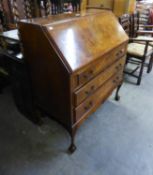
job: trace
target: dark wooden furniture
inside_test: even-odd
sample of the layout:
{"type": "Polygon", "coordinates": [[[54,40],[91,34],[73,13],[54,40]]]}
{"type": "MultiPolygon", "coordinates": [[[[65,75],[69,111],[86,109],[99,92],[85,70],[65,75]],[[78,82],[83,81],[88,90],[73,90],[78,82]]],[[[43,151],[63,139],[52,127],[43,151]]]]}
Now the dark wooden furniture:
{"type": "Polygon", "coordinates": [[[119,100],[118,92],[123,80],[123,71],[127,46],[128,38],[124,31],[113,14],[113,12],[98,10],[94,12],[88,11],[84,16],[72,14],[67,16],[59,15],[43,19],[24,21],[19,23],[19,29],[21,41],[23,48],[25,60],[27,64],[31,79],[33,95],[36,107],[48,114],[62,124],[68,131],[71,137],[71,144],[69,149],[71,152],[75,151],[74,137],[77,130],[83,121],[99,107],[110,95],[114,89],[118,87],[116,95],[116,100],[119,100]]]}
{"type": "MultiPolygon", "coordinates": [[[[139,12],[135,12],[135,13],[131,15],[131,21],[132,31],[133,37],[136,37],[138,39],[143,39],[141,40],[145,39],[143,40],[149,39],[153,41],[153,35],[152,35],[153,33],[152,28],[153,30],[153,25],[149,25],[141,24],[140,21],[140,14],[139,12]]],[[[153,55],[151,55],[147,64],[145,62],[145,64],[147,67],[147,73],[150,73],[152,69],[153,65],[153,55]]],[[[149,46],[153,47],[153,42],[149,42],[149,46]]]]}
{"type": "Polygon", "coordinates": [[[40,122],[39,121],[38,117],[33,113],[33,105],[32,96],[29,78],[27,68],[22,54],[20,48],[20,41],[18,35],[18,30],[13,30],[5,32],[4,32],[0,34],[0,35],[2,46],[1,55],[2,53],[2,59],[4,63],[2,66],[6,71],[8,74],[8,78],[11,86],[13,98],[18,110],[25,116],[32,121],[36,123],[40,122]]]}
{"type": "Polygon", "coordinates": [[[9,79],[10,71],[8,61],[6,58],[6,54],[8,56],[10,54],[15,54],[15,51],[19,50],[19,46],[18,41],[15,40],[20,40],[17,37],[17,32],[13,30],[13,31],[8,32],[4,32],[0,34],[0,39],[1,43],[0,41],[1,46],[0,61],[1,76],[0,85],[1,85],[0,87],[1,91],[0,89],[1,93],[6,84],[5,82],[8,82],[7,85],[10,81],[10,77],[9,79]]]}
{"type": "MultiPolygon", "coordinates": [[[[6,65],[6,62],[4,60],[3,54],[0,53],[0,94],[3,93],[3,89],[9,84],[9,77],[7,69],[8,70],[7,68],[9,67],[6,65]]],[[[1,49],[0,51],[1,53],[1,49]]]]}

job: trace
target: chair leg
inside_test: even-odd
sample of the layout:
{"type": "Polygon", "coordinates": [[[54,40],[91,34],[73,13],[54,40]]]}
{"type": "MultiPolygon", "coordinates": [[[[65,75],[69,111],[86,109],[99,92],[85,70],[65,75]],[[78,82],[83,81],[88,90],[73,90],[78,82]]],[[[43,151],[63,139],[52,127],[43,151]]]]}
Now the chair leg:
{"type": "Polygon", "coordinates": [[[141,83],[142,76],[144,67],[145,60],[143,60],[141,64],[140,70],[137,82],[137,85],[140,85],[141,83]]]}
{"type": "Polygon", "coordinates": [[[148,70],[147,68],[147,73],[150,73],[152,69],[153,65],[153,57],[152,55],[149,61],[148,70]]]}

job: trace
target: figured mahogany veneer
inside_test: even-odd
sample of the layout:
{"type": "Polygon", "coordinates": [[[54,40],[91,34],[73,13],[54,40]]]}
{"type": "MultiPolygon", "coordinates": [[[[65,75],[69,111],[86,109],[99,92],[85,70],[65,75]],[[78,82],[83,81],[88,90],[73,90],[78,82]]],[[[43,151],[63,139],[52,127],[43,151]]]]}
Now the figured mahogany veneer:
{"type": "Polygon", "coordinates": [[[48,18],[28,21],[24,21],[19,23],[20,38],[23,46],[24,56],[30,73],[34,100],[37,107],[54,118],[59,122],[64,125],[71,135],[71,142],[70,151],[73,152],[76,148],[74,144],[74,136],[77,129],[84,120],[99,107],[99,105],[107,99],[114,89],[118,87],[116,98],[118,100],[118,92],[123,80],[123,72],[128,38],[121,26],[119,24],[115,16],[110,11],[99,11],[93,12],[88,11],[84,16],[75,16],[74,14],[62,17],[62,15],[48,18]]]}

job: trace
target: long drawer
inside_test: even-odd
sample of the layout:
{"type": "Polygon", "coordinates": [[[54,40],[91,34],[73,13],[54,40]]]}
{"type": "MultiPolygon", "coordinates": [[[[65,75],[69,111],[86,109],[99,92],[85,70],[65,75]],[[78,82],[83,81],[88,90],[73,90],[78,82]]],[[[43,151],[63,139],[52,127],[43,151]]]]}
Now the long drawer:
{"type": "Polygon", "coordinates": [[[93,64],[93,65],[86,69],[82,71],[77,74],[77,86],[83,85],[84,84],[94,77],[95,76],[106,68],[114,62],[119,59],[125,55],[126,51],[127,44],[124,44],[120,46],[111,51],[107,54],[103,56],[102,57],[99,61],[93,64]]]}
{"type": "Polygon", "coordinates": [[[79,120],[91,111],[97,103],[102,102],[108,97],[113,90],[115,88],[120,84],[123,78],[123,76],[122,72],[118,73],[116,75],[112,77],[106,82],[92,95],[88,98],[76,108],[75,109],[75,117],[76,121],[75,122],[79,121],[79,120]]]}
{"type": "Polygon", "coordinates": [[[121,58],[121,59],[117,61],[117,62],[107,69],[105,70],[107,71],[102,72],[96,77],[84,86],[75,92],[74,95],[75,106],[77,106],[84,100],[94,93],[102,84],[110,78],[116,73],[119,71],[123,71],[124,64],[125,62],[125,58],[121,58]]]}

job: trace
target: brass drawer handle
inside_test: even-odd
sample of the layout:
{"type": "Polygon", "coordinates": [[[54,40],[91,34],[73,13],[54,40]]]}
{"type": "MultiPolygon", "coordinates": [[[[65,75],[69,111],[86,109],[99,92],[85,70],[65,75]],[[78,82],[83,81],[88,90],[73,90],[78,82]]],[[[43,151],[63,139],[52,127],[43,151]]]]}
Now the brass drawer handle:
{"type": "Polygon", "coordinates": [[[119,51],[117,54],[116,52],[116,57],[119,57],[120,55],[119,51]]]}
{"type": "Polygon", "coordinates": [[[90,89],[93,91],[95,88],[95,86],[93,84],[90,89]]]}
{"type": "Polygon", "coordinates": [[[117,84],[119,82],[120,78],[120,76],[117,76],[113,81],[114,84],[117,84]]]}
{"type": "Polygon", "coordinates": [[[91,76],[88,74],[87,74],[83,76],[85,80],[90,80],[91,76]]]}
{"type": "Polygon", "coordinates": [[[115,67],[116,70],[120,70],[122,68],[122,64],[121,63],[115,67]]]}
{"type": "Polygon", "coordinates": [[[120,51],[121,56],[124,52],[124,49],[123,49],[121,50],[120,51]]]}
{"type": "Polygon", "coordinates": [[[87,96],[91,94],[92,94],[95,89],[95,86],[93,85],[91,86],[89,91],[85,91],[85,93],[87,96]]]}
{"type": "Polygon", "coordinates": [[[119,70],[119,66],[116,66],[115,69],[118,70],[119,70]]]}
{"type": "Polygon", "coordinates": [[[86,80],[88,77],[86,74],[82,76],[85,78],[86,80]]]}
{"type": "Polygon", "coordinates": [[[113,83],[116,84],[118,82],[115,80],[113,80],[113,83]]]}
{"type": "Polygon", "coordinates": [[[121,49],[120,51],[116,53],[116,57],[119,57],[123,55],[124,53],[124,49],[121,49]]]}
{"type": "Polygon", "coordinates": [[[116,80],[119,80],[119,76],[118,77],[117,75],[116,80]]]}
{"type": "Polygon", "coordinates": [[[92,69],[91,71],[90,69],[89,74],[92,75],[94,71],[92,69]]]}
{"type": "Polygon", "coordinates": [[[88,80],[89,79],[90,79],[92,75],[93,77],[93,70],[91,70],[84,75],[83,76],[84,78],[88,80]]]}
{"type": "Polygon", "coordinates": [[[88,106],[86,106],[84,107],[85,111],[87,111],[91,108],[88,106]]]}
{"type": "Polygon", "coordinates": [[[93,102],[91,100],[88,105],[84,107],[84,110],[87,111],[93,106],[93,102]]]}
{"type": "Polygon", "coordinates": [[[93,103],[91,100],[89,103],[90,107],[92,107],[93,103]]]}
{"type": "Polygon", "coordinates": [[[86,96],[87,95],[90,95],[90,92],[89,91],[85,91],[86,96]]]}
{"type": "Polygon", "coordinates": [[[122,64],[120,62],[119,66],[122,67],[122,64]]]}

